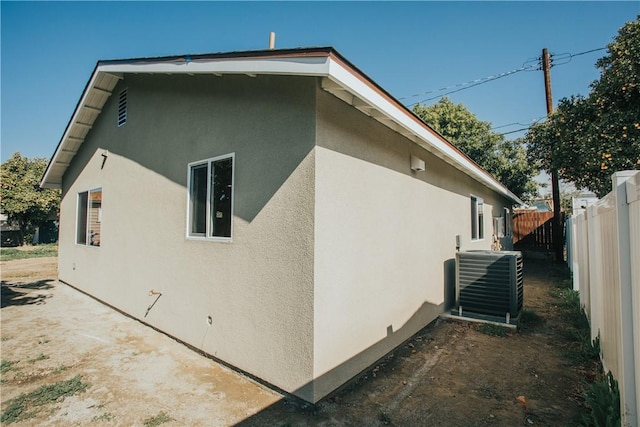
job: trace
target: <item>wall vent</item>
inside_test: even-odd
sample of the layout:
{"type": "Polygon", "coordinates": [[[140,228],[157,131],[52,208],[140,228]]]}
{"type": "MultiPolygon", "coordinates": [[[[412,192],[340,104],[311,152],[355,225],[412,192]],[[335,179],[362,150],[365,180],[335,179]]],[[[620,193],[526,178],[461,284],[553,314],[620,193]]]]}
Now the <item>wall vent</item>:
{"type": "Polygon", "coordinates": [[[515,251],[468,251],[456,253],[456,297],[457,307],[456,312],[463,316],[476,314],[499,317],[509,323],[511,318],[516,320],[523,306],[523,262],[522,253],[515,251]]]}
{"type": "Polygon", "coordinates": [[[118,100],[118,117],[117,119],[118,127],[122,126],[126,124],[127,118],[127,89],[125,89],[120,92],[118,100]]]}

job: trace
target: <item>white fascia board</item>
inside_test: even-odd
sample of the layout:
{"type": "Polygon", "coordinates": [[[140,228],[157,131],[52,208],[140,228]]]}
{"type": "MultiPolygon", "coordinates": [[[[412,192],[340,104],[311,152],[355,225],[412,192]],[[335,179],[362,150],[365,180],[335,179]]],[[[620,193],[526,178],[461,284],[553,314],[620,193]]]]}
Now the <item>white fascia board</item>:
{"type": "Polygon", "coordinates": [[[62,177],[57,177],[59,182],[53,181],[50,182],[50,176],[54,167],[57,163],[60,155],[66,150],[66,141],[74,126],[94,86],[99,73],[98,69],[95,69],[91,77],[84,93],[74,112],[64,133],[49,164],[40,184],[41,188],[50,188],[61,189],[62,185],[61,181],[62,177]]]}
{"type": "Polygon", "coordinates": [[[143,73],[208,74],[212,73],[229,74],[265,74],[288,75],[317,76],[327,75],[329,70],[329,58],[325,56],[313,56],[307,57],[261,58],[243,58],[200,60],[196,60],[188,62],[138,62],[100,65],[98,69],[100,72],[117,73],[143,73]]]}
{"type": "Polygon", "coordinates": [[[92,75],[84,93],[55,152],[40,184],[44,188],[60,188],[62,184],[51,180],[52,169],[58,159],[61,152],[66,148],[65,143],[72,129],[76,124],[78,116],[85,105],[87,98],[93,89],[97,78],[101,73],[110,74],[120,78],[125,73],[133,73],[206,74],[261,74],[284,75],[327,76],[329,72],[329,65],[330,61],[328,56],[291,57],[276,58],[240,58],[198,59],[187,62],[145,62],[139,61],[99,65],[92,75]]]}
{"type": "Polygon", "coordinates": [[[377,90],[368,85],[339,63],[331,60],[329,78],[339,85],[346,87],[361,100],[367,102],[391,120],[395,122],[420,138],[423,144],[417,143],[430,151],[443,154],[443,157],[450,161],[459,169],[482,183],[486,186],[505,196],[519,204],[524,204],[521,200],[495,179],[468,159],[427,129],[404,111],[391,102],[377,90]]]}

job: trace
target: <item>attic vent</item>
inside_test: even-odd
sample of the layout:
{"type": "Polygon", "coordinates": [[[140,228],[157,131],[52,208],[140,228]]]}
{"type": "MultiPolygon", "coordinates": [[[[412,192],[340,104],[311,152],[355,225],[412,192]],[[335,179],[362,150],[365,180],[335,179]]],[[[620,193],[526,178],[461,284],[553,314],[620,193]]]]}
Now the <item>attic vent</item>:
{"type": "Polygon", "coordinates": [[[127,89],[125,89],[120,92],[119,96],[118,105],[118,117],[117,119],[118,127],[122,126],[126,124],[127,116],[127,89]]]}

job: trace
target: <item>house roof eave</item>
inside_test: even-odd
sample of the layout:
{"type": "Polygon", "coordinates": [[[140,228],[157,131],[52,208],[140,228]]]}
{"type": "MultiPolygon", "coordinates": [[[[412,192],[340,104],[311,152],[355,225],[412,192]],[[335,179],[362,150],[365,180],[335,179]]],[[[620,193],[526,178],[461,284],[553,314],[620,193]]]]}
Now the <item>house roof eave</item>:
{"type": "Polygon", "coordinates": [[[63,176],[118,82],[126,73],[151,74],[186,74],[190,75],[205,74],[224,75],[228,74],[263,75],[293,75],[321,77],[323,89],[433,153],[448,163],[517,204],[524,204],[521,200],[476,163],[428,125],[334,49],[330,47],[306,48],[190,55],[98,61],[44,174],[41,183],[42,188],[60,188],[63,176]]]}
{"type": "Polygon", "coordinates": [[[110,96],[118,81],[123,78],[122,75],[101,72],[97,64],[88,81],[60,140],[50,160],[40,183],[41,188],[55,188],[60,189],[62,185],[62,178],[75,155],[84,141],[86,136],[101,112],[102,108],[110,96]]]}
{"type": "Polygon", "coordinates": [[[358,74],[354,74],[349,68],[354,69],[350,64],[342,64],[337,60],[333,66],[329,77],[323,80],[323,89],[332,93],[337,97],[375,119],[441,158],[448,163],[502,195],[518,205],[525,204],[522,200],[464,153],[423,121],[405,106],[357,69],[358,74]]]}

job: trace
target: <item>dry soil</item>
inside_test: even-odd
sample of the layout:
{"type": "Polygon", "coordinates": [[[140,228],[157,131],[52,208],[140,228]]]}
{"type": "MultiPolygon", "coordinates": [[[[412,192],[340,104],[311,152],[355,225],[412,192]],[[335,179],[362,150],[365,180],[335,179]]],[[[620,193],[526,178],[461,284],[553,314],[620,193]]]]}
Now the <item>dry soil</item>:
{"type": "Polygon", "coordinates": [[[166,336],[105,306],[68,286],[56,282],[56,258],[41,258],[2,262],[2,361],[15,362],[2,375],[2,411],[17,396],[78,375],[89,385],[85,392],[36,408],[35,414],[17,425],[143,425],[161,421],[160,412],[172,420],[162,425],[243,426],[466,426],[571,425],[581,410],[581,371],[570,363],[564,355],[563,324],[552,291],[561,281],[564,270],[549,263],[534,261],[525,262],[525,307],[542,319],[524,330],[501,336],[488,335],[478,324],[439,320],[425,328],[391,354],[338,392],[314,406],[279,394],[195,352],[166,336]]]}

